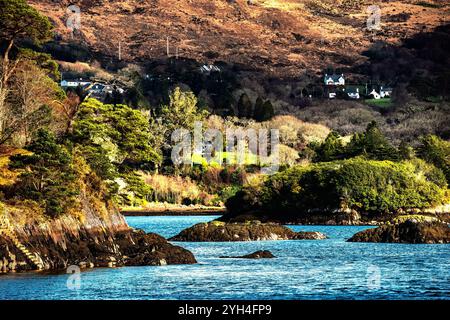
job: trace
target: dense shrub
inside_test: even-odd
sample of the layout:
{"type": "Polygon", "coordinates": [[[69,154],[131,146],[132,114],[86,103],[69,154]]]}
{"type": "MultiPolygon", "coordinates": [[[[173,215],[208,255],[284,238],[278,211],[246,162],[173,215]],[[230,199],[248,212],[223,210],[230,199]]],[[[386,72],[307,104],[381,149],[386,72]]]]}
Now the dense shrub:
{"type": "Polygon", "coordinates": [[[450,184],[450,142],[443,140],[436,136],[432,135],[427,135],[421,139],[421,144],[418,149],[418,156],[431,163],[432,163],[443,171],[446,177],[448,183],[450,184]]]}
{"type": "Polygon", "coordinates": [[[231,213],[260,212],[298,214],[312,209],[327,212],[340,208],[351,208],[361,211],[372,213],[382,213],[393,212],[400,209],[429,207],[443,202],[445,190],[443,186],[442,174],[435,167],[420,160],[400,162],[366,160],[361,158],[314,164],[306,167],[297,166],[274,175],[259,185],[246,186],[226,203],[231,213]]]}
{"type": "Polygon", "coordinates": [[[333,131],[328,136],[323,143],[312,143],[308,146],[315,151],[314,161],[317,162],[330,161],[350,158],[358,156],[363,156],[368,159],[379,160],[390,160],[395,161],[400,159],[401,155],[397,149],[389,143],[389,142],[380,130],[376,122],[371,122],[367,127],[365,132],[361,133],[355,133],[348,144],[344,146],[344,144],[339,134],[333,131]]]}

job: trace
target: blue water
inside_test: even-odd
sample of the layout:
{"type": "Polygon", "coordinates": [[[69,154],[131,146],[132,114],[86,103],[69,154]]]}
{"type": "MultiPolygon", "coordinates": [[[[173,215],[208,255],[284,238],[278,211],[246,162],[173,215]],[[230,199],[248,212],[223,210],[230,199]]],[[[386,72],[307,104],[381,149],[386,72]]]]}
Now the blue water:
{"type": "MultiPolygon", "coordinates": [[[[226,243],[178,243],[194,253],[199,263],[195,265],[152,267],[134,267],[94,269],[80,273],[77,289],[69,274],[49,275],[36,273],[0,275],[0,299],[214,299],[450,299],[450,245],[422,245],[351,243],[344,242],[355,233],[368,227],[340,226],[290,226],[295,230],[326,232],[330,239],[318,241],[273,241],[226,243]],[[242,255],[263,249],[269,250],[278,258],[265,260],[219,259],[220,255],[242,255]]],[[[183,229],[199,222],[211,220],[217,217],[128,217],[130,225],[168,237],[176,234],[183,229]]]]}

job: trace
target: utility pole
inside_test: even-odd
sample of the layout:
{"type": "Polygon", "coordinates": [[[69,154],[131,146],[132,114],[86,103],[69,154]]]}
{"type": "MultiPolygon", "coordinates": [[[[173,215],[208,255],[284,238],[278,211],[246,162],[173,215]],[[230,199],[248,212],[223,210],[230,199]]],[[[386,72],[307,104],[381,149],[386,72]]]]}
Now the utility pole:
{"type": "Polygon", "coordinates": [[[170,55],[169,46],[169,37],[167,37],[166,48],[167,57],[171,56],[170,55]]]}

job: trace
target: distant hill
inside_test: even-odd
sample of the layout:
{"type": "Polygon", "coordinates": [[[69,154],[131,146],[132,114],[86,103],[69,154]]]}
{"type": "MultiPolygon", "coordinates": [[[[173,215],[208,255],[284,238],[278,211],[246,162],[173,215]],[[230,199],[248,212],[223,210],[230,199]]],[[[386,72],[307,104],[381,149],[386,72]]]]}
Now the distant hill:
{"type": "Polygon", "coordinates": [[[351,70],[355,65],[362,64],[369,59],[362,54],[379,41],[391,44],[400,44],[402,40],[419,33],[429,31],[447,22],[450,15],[450,6],[442,1],[384,1],[379,3],[381,10],[381,31],[369,31],[366,26],[368,16],[367,7],[374,2],[361,0],[187,0],[124,0],[82,0],[76,1],[30,0],[29,3],[51,18],[62,41],[83,43],[95,54],[118,61],[120,42],[121,58],[125,61],[141,62],[165,57],[168,37],[170,55],[175,55],[178,47],[178,55],[202,63],[227,62],[252,72],[260,72],[270,77],[283,78],[292,78],[304,73],[319,75],[329,66],[342,70],[351,70]],[[81,32],[72,38],[66,26],[68,15],[65,10],[69,4],[77,4],[81,10],[81,32]]]}

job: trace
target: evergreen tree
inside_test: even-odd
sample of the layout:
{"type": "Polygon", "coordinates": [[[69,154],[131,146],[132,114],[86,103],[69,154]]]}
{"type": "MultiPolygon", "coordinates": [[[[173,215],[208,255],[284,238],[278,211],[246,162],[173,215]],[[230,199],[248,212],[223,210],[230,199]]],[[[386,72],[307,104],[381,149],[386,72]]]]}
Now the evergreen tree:
{"type": "Polygon", "coordinates": [[[37,133],[36,137],[26,149],[33,153],[29,155],[18,155],[11,158],[10,167],[17,169],[25,169],[15,186],[17,196],[23,199],[30,199],[39,203],[45,210],[46,214],[53,217],[60,215],[71,203],[72,198],[77,194],[76,181],[76,174],[74,170],[71,155],[65,146],[58,144],[54,135],[48,131],[40,129],[37,133]]]}
{"type": "Polygon", "coordinates": [[[267,100],[263,105],[263,118],[259,121],[267,121],[271,119],[274,115],[274,109],[272,104],[270,100],[267,100]]]}
{"type": "Polygon", "coordinates": [[[310,146],[314,150],[316,154],[314,158],[314,162],[324,162],[337,160],[345,157],[345,149],[342,142],[340,135],[336,132],[332,130],[323,143],[318,145],[311,144],[310,146]]]}
{"type": "Polygon", "coordinates": [[[272,104],[270,100],[265,101],[265,102],[260,98],[257,99],[255,106],[254,119],[257,121],[261,122],[269,120],[274,116],[274,109],[272,104]]]}
{"type": "Polygon", "coordinates": [[[259,96],[256,100],[254,109],[253,118],[258,121],[261,121],[257,119],[262,119],[264,116],[264,102],[262,98],[260,97],[259,96]]]}
{"type": "Polygon", "coordinates": [[[240,97],[237,107],[238,111],[238,117],[243,118],[251,118],[252,116],[252,104],[247,94],[245,93],[243,93],[240,97]]]}
{"type": "Polygon", "coordinates": [[[399,154],[397,149],[390,144],[386,138],[382,133],[378,127],[377,123],[373,120],[367,127],[366,131],[361,134],[355,134],[350,142],[347,146],[347,156],[352,157],[360,155],[363,155],[370,159],[379,160],[392,160],[394,161],[399,160],[399,154]]]}
{"type": "Polygon", "coordinates": [[[0,0],[0,37],[1,41],[5,46],[3,51],[3,56],[0,65],[0,135],[3,135],[8,130],[7,125],[12,122],[8,115],[9,107],[7,103],[8,94],[11,90],[9,82],[17,67],[17,63],[10,62],[10,54],[16,42],[23,39],[29,39],[37,44],[50,40],[52,35],[52,26],[48,18],[40,14],[37,10],[32,7],[24,0],[0,0]]]}

